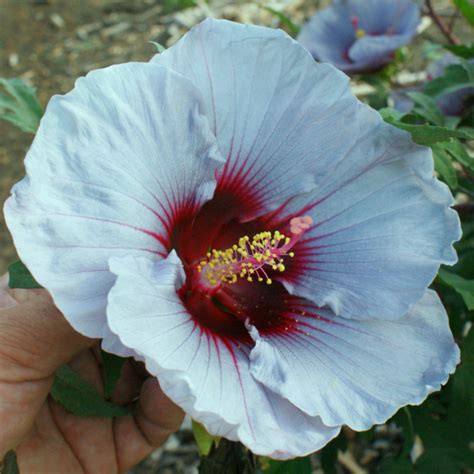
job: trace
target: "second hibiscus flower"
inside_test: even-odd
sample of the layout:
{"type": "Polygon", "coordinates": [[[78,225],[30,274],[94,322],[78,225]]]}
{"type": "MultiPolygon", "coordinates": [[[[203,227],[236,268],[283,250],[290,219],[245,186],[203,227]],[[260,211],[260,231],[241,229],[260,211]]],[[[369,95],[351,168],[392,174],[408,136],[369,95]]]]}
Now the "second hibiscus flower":
{"type": "Polygon", "coordinates": [[[419,8],[412,0],[334,0],[330,7],[317,13],[301,30],[298,39],[313,55],[317,60],[330,63],[346,73],[361,73],[370,72],[380,68],[391,61],[396,50],[409,42],[416,32],[420,17],[419,8]]]}

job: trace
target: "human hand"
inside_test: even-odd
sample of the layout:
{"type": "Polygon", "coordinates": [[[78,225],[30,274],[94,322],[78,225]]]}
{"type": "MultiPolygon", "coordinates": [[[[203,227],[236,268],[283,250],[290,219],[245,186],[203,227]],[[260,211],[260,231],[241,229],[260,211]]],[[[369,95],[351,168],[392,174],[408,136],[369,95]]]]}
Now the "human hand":
{"type": "Polygon", "coordinates": [[[103,389],[98,343],[75,332],[55,307],[49,295],[43,290],[7,290],[7,277],[0,277],[0,460],[11,449],[15,449],[21,474],[39,474],[120,473],[134,465],[163,443],[171,433],[178,429],[183,419],[183,412],[164,395],[155,379],[148,376],[138,363],[126,361],[112,398],[113,403],[126,404],[139,397],[138,408],[133,416],[114,418],[80,418],[69,413],[48,395],[54,379],[55,370],[66,363],[102,393],[103,389]]]}

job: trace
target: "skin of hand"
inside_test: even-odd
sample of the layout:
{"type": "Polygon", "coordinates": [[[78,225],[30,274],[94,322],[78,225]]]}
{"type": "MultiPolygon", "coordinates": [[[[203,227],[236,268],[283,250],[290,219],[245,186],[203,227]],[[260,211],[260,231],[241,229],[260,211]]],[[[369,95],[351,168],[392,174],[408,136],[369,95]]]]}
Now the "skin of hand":
{"type": "Polygon", "coordinates": [[[108,474],[125,472],[165,442],[169,435],[179,429],[185,414],[163,394],[156,379],[148,376],[142,364],[129,360],[125,364],[112,397],[113,402],[123,406],[138,398],[138,405],[133,416],[113,418],[80,418],[69,413],[48,395],[54,379],[55,370],[66,363],[103,393],[103,383],[98,342],[83,336],[74,331],[54,305],[48,294],[43,290],[8,290],[6,277],[0,277],[0,461],[11,448],[16,451],[21,474],[108,474]]]}

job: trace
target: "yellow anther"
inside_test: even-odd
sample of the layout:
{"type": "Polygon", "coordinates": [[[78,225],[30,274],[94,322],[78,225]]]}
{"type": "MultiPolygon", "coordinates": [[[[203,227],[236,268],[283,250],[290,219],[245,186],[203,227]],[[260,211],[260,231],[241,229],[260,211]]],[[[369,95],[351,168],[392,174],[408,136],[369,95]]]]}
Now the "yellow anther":
{"type": "MultiPolygon", "coordinates": [[[[196,269],[202,276],[207,283],[213,286],[223,284],[235,284],[240,278],[251,282],[255,280],[272,284],[272,280],[265,270],[265,266],[273,271],[282,272],[286,270],[282,259],[287,256],[294,257],[294,252],[288,252],[294,244],[293,238],[288,237],[277,230],[276,232],[265,231],[257,233],[251,239],[247,234],[241,237],[237,244],[233,244],[230,248],[223,250],[210,249],[206,255],[208,260],[202,260],[196,265],[196,269]]],[[[290,228],[291,234],[300,236],[310,225],[309,216],[295,217],[290,222],[290,228]]]]}
{"type": "Polygon", "coordinates": [[[362,29],[357,29],[355,33],[356,37],[359,38],[359,39],[364,37],[365,35],[366,37],[366,32],[362,29]]]}

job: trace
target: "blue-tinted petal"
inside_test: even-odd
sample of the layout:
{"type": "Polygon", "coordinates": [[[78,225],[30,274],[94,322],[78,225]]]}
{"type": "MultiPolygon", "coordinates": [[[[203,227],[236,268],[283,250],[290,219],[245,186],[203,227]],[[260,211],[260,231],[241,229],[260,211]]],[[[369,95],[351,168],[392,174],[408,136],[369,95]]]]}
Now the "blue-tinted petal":
{"type": "Polygon", "coordinates": [[[358,113],[346,122],[348,133],[341,123],[338,129],[341,137],[356,135],[349,151],[345,155],[333,157],[335,161],[331,171],[316,191],[294,199],[281,214],[268,225],[272,228],[281,228],[288,216],[309,214],[315,223],[294,248],[295,258],[288,260],[287,270],[278,277],[291,293],[307,298],[319,306],[329,305],[335,313],[344,317],[361,319],[380,318],[391,319],[401,317],[422,295],[435,276],[441,263],[454,264],[457,258],[452,243],[460,238],[460,227],[457,213],[450,208],[453,199],[448,188],[434,177],[432,155],[428,148],[415,145],[408,134],[384,123],[377,113],[364,105],[360,105],[358,113]]]}
{"type": "Polygon", "coordinates": [[[5,208],[6,220],[20,256],[35,277],[52,295],[56,303],[77,330],[91,337],[101,337],[107,333],[105,313],[106,298],[114,279],[108,268],[108,258],[113,255],[136,254],[167,255],[166,243],[173,219],[187,208],[198,207],[212,196],[215,186],[214,172],[222,163],[215,140],[201,111],[202,106],[199,94],[189,81],[162,67],[150,64],[130,63],[94,71],[77,81],[75,88],[64,96],[55,96],[49,104],[25,163],[27,172],[26,178],[15,186],[5,208]]]}
{"type": "Polygon", "coordinates": [[[339,433],[339,427],[329,428],[323,425],[319,417],[310,417],[257,382],[249,373],[249,349],[231,340],[223,339],[200,327],[187,311],[177,293],[184,280],[184,273],[179,259],[173,251],[166,260],[156,261],[138,257],[111,258],[111,270],[118,276],[116,283],[110,292],[107,313],[110,327],[119,337],[123,344],[143,356],[149,372],[158,377],[161,387],[169,397],[195,419],[203,423],[211,434],[222,436],[232,440],[239,440],[255,453],[283,459],[304,455],[319,449],[339,433]]]}
{"type": "Polygon", "coordinates": [[[347,78],[329,65],[316,65],[307,51],[281,31],[223,21],[207,20],[191,30],[177,45],[154,58],[154,62],[172,68],[192,81],[205,97],[209,119],[218,141],[221,154],[227,158],[227,164],[218,179],[218,192],[236,194],[242,198],[239,214],[240,219],[248,219],[277,208],[296,194],[313,189],[319,176],[324,175],[337,154],[343,153],[348,145],[340,139],[340,131],[334,126],[342,117],[350,115],[356,106],[355,100],[350,93],[347,78]]]}
{"type": "Polygon", "coordinates": [[[357,17],[359,28],[363,30],[370,35],[384,35],[388,34],[401,35],[408,35],[407,41],[414,35],[420,20],[420,16],[419,7],[411,0],[347,0],[347,7],[350,17],[357,17]]]}
{"type": "Polygon", "coordinates": [[[295,310],[289,310],[287,317],[289,332],[279,335],[260,336],[255,329],[251,332],[257,343],[250,355],[251,363],[250,372],[256,379],[310,415],[319,415],[325,424],[332,426],[345,424],[356,430],[366,430],[374,424],[383,423],[405,404],[421,404],[429,393],[440,389],[459,362],[459,350],[449,329],[447,315],[436,293],[428,290],[422,299],[402,318],[396,321],[350,321],[339,318],[329,311],[317,308],[309,304],[299,304],[295,310]]]}
{"type": "Polygon", "coordinates": [[[419,20],[419,8],[410,0],[343,0],[333,2],[329,7],[319,12],[303,27],[298,39],[313,55],[317,59],[331,63],[342,70],[348,72],[364,72],[379,68],[391,60],[392,53],[401,46],[407,43],[415,33],[419,20]],[[357,41],[356,33],[366,36],[357,41]]]}
{"type": "Polygon", "coordinates": [[[334,4],[328,8],[322,10],[312,17],[302,28],[297,38],[300,43],[308,49],[315,59],[324,62],[328,62],[345,71],[352,66],[348,57],[349,48],[356,40],[355,31],[345,5],[334,4]]]}
{"type": "Polygon", "coordinates": [[[408,41],[407,37],[403,35],[393,35],[389,36],[365,36],[357,41],[349,48],[348,55],[351,60],[361,68],[368,69],[378,67],[391,61],[394,52],[400,47],[407,43],[408,41]]]}

